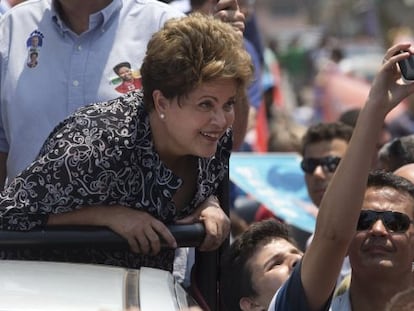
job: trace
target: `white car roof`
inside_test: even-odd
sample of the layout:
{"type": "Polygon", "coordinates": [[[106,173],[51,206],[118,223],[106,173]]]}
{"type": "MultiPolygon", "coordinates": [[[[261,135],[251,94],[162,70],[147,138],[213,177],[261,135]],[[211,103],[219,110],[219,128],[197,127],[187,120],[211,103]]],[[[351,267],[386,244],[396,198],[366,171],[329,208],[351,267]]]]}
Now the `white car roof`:
{"type": "Polygon", "coordinates": [[[180,285],[176,285],[172,276],[168,271],[143,267],[139,270],[135,270],[118,267],[99,265],[49,262],[0,260],[0,310],[17,311],[53,310],[100,311],[122,311],[132,304],[137,306],[140,301],[140,311],[178,310],[178,305],[175,294],[180,285]]]}

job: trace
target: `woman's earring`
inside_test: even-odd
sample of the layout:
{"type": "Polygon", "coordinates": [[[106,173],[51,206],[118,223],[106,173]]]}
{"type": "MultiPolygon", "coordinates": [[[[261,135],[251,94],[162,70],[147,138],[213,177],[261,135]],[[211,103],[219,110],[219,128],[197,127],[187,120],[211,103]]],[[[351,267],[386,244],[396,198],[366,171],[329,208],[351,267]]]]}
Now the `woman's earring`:
{"type": "Polygon", "coordinates": [[[165,114],[163,113],[162,113],[159,115],[161,119],[164,119],[165,118],[165,114]]]}

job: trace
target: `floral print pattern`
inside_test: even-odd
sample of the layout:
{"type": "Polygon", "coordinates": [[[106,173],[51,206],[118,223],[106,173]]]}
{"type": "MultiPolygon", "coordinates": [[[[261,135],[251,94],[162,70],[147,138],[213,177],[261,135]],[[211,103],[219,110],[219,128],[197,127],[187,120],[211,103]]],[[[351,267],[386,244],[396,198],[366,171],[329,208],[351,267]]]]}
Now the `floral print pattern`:
{"type": "MultiPolygon", "coordinates": [[[[198,178],[197,191],[190,204],[178,213],[172,200],[175,193],[182,184],[182,180],[163,164],[154,148],[148,114],[143,106],[143,96],[141,91],[135,91],[110,101],[92,104],[82,108],[57,126],[46,141],[35,161],[14,179],[0,195],[0,229],[24,231],[45,228],[49,214],[69,212],[86,206],[118,204],[145,211],[167,224],[171,224],[177,219],[190,214],[201,203],[215,192],[228,171],[228,163],[232,141],[230,128],[221,139],[215,156],[211,158],[198,158],[198,178]]],[[[22,250],[0,250],[0,258],[11,258],[68,261],[109,264],[137,268],[142,265],[151,266],[172,270],[173,250],[162,251],[158,256],[141,256],[128,251],[89,249],[22,250]]]]}

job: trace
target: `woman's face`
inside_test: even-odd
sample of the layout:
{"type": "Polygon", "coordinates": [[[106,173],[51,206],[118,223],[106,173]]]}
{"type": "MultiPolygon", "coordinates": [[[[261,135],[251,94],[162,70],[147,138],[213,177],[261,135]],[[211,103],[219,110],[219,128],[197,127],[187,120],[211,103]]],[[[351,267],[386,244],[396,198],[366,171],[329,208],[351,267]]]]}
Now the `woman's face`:
{"type": "Polygon", "coordinates": [[[169,153],[179,156],[184,155],[193,155],[201,157],[210,157],[214,155],[216,151],[218,142],[225,132],[233,123],[235,117],[234,108],[236,101],[236,95],[237,87],[236,82],[232,79],[219,79],[208,83],[204,83],[188,94],[188,96],[184,96],[179,99],[175,98],[170,100],[163,111],[165,115],[164,122],[166,127],[166,131],[163,142],[164,147],[168,146],[169,153]]]}

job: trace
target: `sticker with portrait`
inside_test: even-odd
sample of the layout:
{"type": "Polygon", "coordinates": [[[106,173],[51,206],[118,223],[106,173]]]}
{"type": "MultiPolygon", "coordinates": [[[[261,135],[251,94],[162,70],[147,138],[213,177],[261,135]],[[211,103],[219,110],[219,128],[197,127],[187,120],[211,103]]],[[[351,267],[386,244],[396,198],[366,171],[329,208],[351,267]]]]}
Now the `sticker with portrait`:
{"type": "Polygon", "coordinates": [[[115,90],[120,93],[126,93],[134,90],[138,90],[142,88],[141,76],[139,70],[132,70],[130,62],[121,62],[114,66],[113,70],[117,76],[111,79],[110,83],[113,85],[116,85],[115,90]]]}
{"type": "Polygon", "coordinates": [[[40,53],[41,48],[43,44],[44,35],[39,31],[38,30],[34,30],[26,41],[26,46],[28,51],[27,62],[27,66],[30,68],[34,68],[38,66],[40,53]]]}

